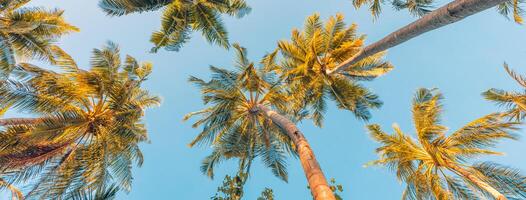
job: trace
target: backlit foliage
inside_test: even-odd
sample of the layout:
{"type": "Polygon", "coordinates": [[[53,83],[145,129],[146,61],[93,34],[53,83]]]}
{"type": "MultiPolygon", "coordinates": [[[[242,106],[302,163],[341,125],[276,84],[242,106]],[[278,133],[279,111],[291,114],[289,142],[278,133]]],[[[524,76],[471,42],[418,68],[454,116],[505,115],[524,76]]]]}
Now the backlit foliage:
{"type": "Polygon", "coordinates": [[[501,114],[489,114],[473,121],[451,134],[446,134],[447,128],[441,124],[442,100],[442,95],[435,90],[419,89],[414,97],[412,106],[413,120],[416,133],[416,139],[405,133],[397,126],[393,126],[395,134],[389,134],[382,131],[379,125],[369,125],[368,129],[373,139],[382,145],[376,150],[380,158],[370,164],[383,165],[396,173],[398,179],[406,183],[406,188],[403,194],[403,199],[493,199],[488,193],[450,167],[448,166],[454,165],[464,168],[479,179],[486,182],[504,195],[511,199],[522,199],[526,197],[526,177],[519,174],[517,170],[512,169],[489,162],[477,164],[470,164],[470,159],[486,155],[499,155],[499,153],[489,149],[503,139],[516,139],[512,132],[516,129],[518,124],[504,120],[501,114]]]}
{"type": "Polygon", "coordinates": [[[263,67],[258,67],[247,59],[247,50],[234,43],[237,55],[234,70],[230,70],[214,67],[209,67],[212,72],[211,80],[207,81],[194,77],[190,77],[189,81],[195,84],[201,90],[203,102],[207,107],[202,110],[188,114],[185,119],[195,116],[201,117],[193,125],[193,127],[203,127],[202,131],[189,145],[212,145],[214,151],[204,159],[201,170],[210,177],[213,177],[214,166],[227,159],[238,158],[241,166],[249,168],[252,160],[257,157],[261,157],[264,164],[271,169],[275,175],[285,181],[287,180],[287,175],[285,159],[287,154],[292,154],[291,141],[285,132],[264,115],[257,107],[260,104],[273,108],[284,113],[288,110],[287,106],[288,100],[287,93],[274,74],[262,70],[273,63],[268,60],[266,56],[262,63],[263,67]]]}
{"type": "Polygon", "coordinates": [[[54,48],[60,48],[54,44],[63,35],[79,30],[65,21],[62,15],[64,11],[57,9],[49,10],[38,7],[22,7],[31,0],[2,0],[0,3],[0,74],[6,76],[14,67],[17,61],[16,57],[44,60],[50,62],[54,62],[53,54],[51,53],[54,48]]]}
{"type": "Polygon", "coordinates": [[[486,99],[494,102],[503,107],[507,109],[506,113],[513,119],[518,120],[523,120],[526,116],[526,78],[516,73],[508,67],[508,66],[505,62],[504,67],[508,73],[519,85],[519,86],[523,88],[521,92],[509,92],[499,89],[491,89],[483,93],[483,95],[486,99]]]}
{"type": "Polygon", "coordinates": [[[138,144],[147,140],[147,132],[142,120],[146,108],[158,105],[160,100],[141,87],[151,71],[151,63],[139,63],[130,55],[121,63],[119,48],[111,42],[101,49],[93,49],[90,70],[81,69],[68,55],[61,51],[53,52],[57,56],[56,65],[60,67],[62,72],[57,72],[40,68],[26,63],[17,64],[11,78],[0,82],[0,107],[8,106],[21,112],[31,113],[34,118],[20,118],[0,119],[3,128],[0,132],[0,177],[12,184],[29,184],[30,191],[25,198],[34,199],[62,198],[67,199],[88,191],[98,193],[111,189],[110,184],[129,192],[132,180],[131,168],[134,163],[140,166],[144,160],[138,144]]]}
{"type": "Polygon", "coordinates": [[[294,106],[296,110],[306,109],[311,111],[311,116],[317,126],[321,126],[327,105],[327,98],[335,101],[338,108],[351,111],[358,118],[366,120],[372,117],[368,109],[380,107],[382,103],[377,96],[359,83],[361,81],[370,81],[388,72],[393,68],[391,64],[382,60],[384,53],[380,53],[364,59],[341,73],[327,74],[327,70],[332,69],[342,62],[360,51],[363,46],[365,36],[356,34],[356,25],[347,26],[344,22],[344,18],[341,14],[331,17],[324,25],[317,14],[307,17],[303,30],[293,30],[290,41],[279,41],[278,46],[284,58],[282,63],[278,66],[269,66],[275,71],[282,75],[291,89],[293,98],[301,101],[294,106]]]}
{"type": "MultiPolygon", "coordinates": [[[[356,8],[359,8],[366,5],[371,13],[375,18],[379,17],[382,10],[382,6],[388,2],[395,10],[408,10],[408,12],[414,16],[422,16],[434,10],[433,9],[435,1],[433,0],[391,0],[387,1],[377,0],[352,0],[353,4],[356,8]]],[[[523,23],[523,18],[524,10],[521,6],[524,4],[524,0],[507,0],[507,1],[498,5],[497,9],[499,13],[506,17],[512,16],[515,22],[521,24],[523,23]]]]}
{"type": "Polygon", "coordinates": [[[101,0],[99,5],[108,15],[117,16],[158,10],[163,8],[163,12],[161,18],[161,26],[160,30],[153,33],[150,40],[155,45],[151,51],[155,53],[158,49],[163,48],[169,51],[178,51],[190,38],[192,31],[200,31],[208,42],[227,48],[231,47],[230,46],[227,33],[220,15],[223,14],[240,18],[249,13],[251,9],[244,0],[101,0]]]}

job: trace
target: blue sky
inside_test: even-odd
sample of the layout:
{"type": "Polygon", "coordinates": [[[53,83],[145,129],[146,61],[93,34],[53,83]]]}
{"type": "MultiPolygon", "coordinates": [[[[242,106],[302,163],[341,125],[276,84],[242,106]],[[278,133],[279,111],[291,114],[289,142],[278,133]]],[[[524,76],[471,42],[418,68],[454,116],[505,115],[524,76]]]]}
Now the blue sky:
{"type": "MultiPolygon", "coordinates": [[[[118,199],[208,199],[214,194],[224,175],[235,170],[233,161],[219,166],[215,180],[210,180],[199,172],[201,159],[211,150],[205,147],[191,148],[186,146],[199,131],[181,120],[186,113],[202,108],[199,91],[186,82],[189,75],[205,78],[209,76],[208,65],[231,67],[233,52],[207,44],[199,34],[195,34],[180,52],[159,51],[156,55],[147,52],[153,46],[148,42],[150,33],[159,27],[159,12],[146,13],[114,18],[105,16],[97,7],[97,1],[34,0],[30,5],[64,8],[67,20],[80,28],[81,32],[72,34],[61,40],[62,46],[83,66],[88,66],[91,49],[103,45],[108,39],[120,44],[122,51],[144,61],[154,62],[154,71],[145,86],[163,99],[162,106],[147,111],[146,122],[152,143],[141,145],[145,155],[145,164],[140,168],[135,168],[133,187],[131,193],[120,193],[118,199]]],[[[517,25],[497,14],[494,8],[460,22],[426,34],[394,48],[388,52],[387,58],[396,67],[390,74],[365,84],[384,100],[384,107],[374,112],[370,123],[377,123],[390,131],[392,123],[397,123],[407,132],[412,132],[410,106],[410,101],[416,89],[422,87],[435,87],[440,89],[446,97],[445,104],[444,124],[453,130],[478,117],[499,110],[496,106],[482,99],[480,93],[492,87],[518,91],[517,86],[505,73],[502,67],[504,60],[519,72],[526,74],[526,27],[517,25]]],[[[356,120],[351,113],[336,109],[332,103],[322,129],[314,127],[311,122],[305,121],[299,125],[309,141],[327,177],[333,177],[344,186],[343,199],[399,199],[402,191],[402,186],[391,173],[380,167],[363,168],[363,164],[377,158],[373,150],[378,146],[365,132],[365,122],[356,120]]],[[[305,1],[301,0],[247,0],[253,9],[249,15],[241,19],[224,17],[232,42],[238,42],[248,49],[250,58],[257,62],[265,53],[275,49],[277,40],[289,38],[291,29],[302,26],[304,18],[318,11],[324,20],[338,12],[345,14],[347,23],[358,23],[359,32],[368,35],[367,43],[371,43],[415,19],[404,11],[396,12],[386,5],[379,20],[374,21],[366,9],[355,10],[350,0],[305,1]]],[[[282,182],[271,174],[270,170],[263,167],[258,161],[252,171],[252,176],[247,185],[245,199],[256,199],[264,187],[272,187],[277,199],[311,199],[310,194],[306,187],[307,183],[298,159],[288,158],[289,183],[282,182]]],[[[484,159],[494,160],[526,171],[526,161],[523,154],[526,150],[526,141],[503,142],[497,149],[506,152],[505,156],[484,159]]],[[[445,1],[439,1],[436,6],[443,5],[445,1]]]]}

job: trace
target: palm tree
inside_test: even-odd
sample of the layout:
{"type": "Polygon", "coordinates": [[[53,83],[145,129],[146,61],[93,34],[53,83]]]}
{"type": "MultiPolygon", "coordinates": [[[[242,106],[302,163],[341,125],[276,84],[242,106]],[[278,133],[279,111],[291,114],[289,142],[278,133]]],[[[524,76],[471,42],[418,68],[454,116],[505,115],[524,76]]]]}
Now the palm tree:
{"type": "Polygon", "coordinates": [[[52,49],[59,48],[55,43],[57,39],[64,35],[79,29],[65,22],[63,15],[63,11],[58,9],[48,10],[38,7],[20,8],[31,0],[5,0],[0,3],[0,73],[5,76],[13,69],[16,63],[15,57],[33,58],[50,62],[54,61],[52,54],[52,49]]]}
{"type": "Polygon", "coordinates": [[[442,100],[442,95],[435,90],[419,89],[414,97],[412,109],[414,126],[416,130],[416,140],[401,130],[397,125],[393,126],[395,134],[389,134],[382,131],[379,125],[369,125],[368,129],[373,139],[382,144],[376,150],[380,158],[370,164],[383,165],[396,172],[398,179],[406,183],[406,188],[403,194],[403,199],[492,199],[503,200],[507,198],[521,199],[526,197],[526,177],[521,175],[515,170],[493,163],[469,164],[469,159],[486,155],[499,155],[499,153],[489,149],[502,139],[515,139],[516,137],[512,132],[520,124],[503,120],[502,114],[489,114],[473,121],[451,134],[446,135],[447,128],[441,124],[442,100]]]}
{"type": "Polygon", "coordinates": [[[285,154],[292,149],[298,154],[310,186],[312,194],[316,200],[335,199],[309,145],[303,135],[290,119],[279,113],[290,114],[288,93],[274,73],[267,72],[262,70],[274,65],[275,52],[264,57],[262,67],[257,69],[254,63],[248,61],[245,49],[236,44],[234,44],[237,53],[236,70],[229,70],[211,67],[213,74],[211,80],[207,82],[191,76],[190,80],[200,88],[203,95],[204,104],[209,106],[203,110],[188,114],[186,118],[196,115],[202,117],[192,126],[196,127],[203,126],[203,131],[190,143],[190,147],[197,144],[214,145],[215,149],[213,154],[208,157],[202,170],[207,171],[213,168],[213,164],[218,163],[227,158],[248,158],[247,162],[258,156],[263,158],[263,163],[269,167],[276,176],[286,180],[285,154]]]}
{"type": "MultiPolygon", "coordinates": [[[[526,90],[521,93],[517,92],[507,92],[503,90],[497,89],[491,89],[483,93],[483,95],[486,99],[497,103],[498,104],[508,108],[507,113],[512,119],[519,120],[523,120],[526,116],[526,90]]],[[[504,67],[508,74],[522,87],[526,89],[526,78],[516,73],[510,69],[505,62],[504,67]]]]}
{"type": "MultiPolygon", "coordinates": [[[[435,2],[434,0],[390,0],[389,2],[395,10],[401,10],[408,9],[409,13],[415,16],[422,16],[432,11],[432,7],[435,2]]],[[[523,8],[519,5],[525,2],[521,0],[508,0],[501,3],[497,6],[499,13],[507,17],[512,14],[515,21],[520,24],[524,21],[521,16],[524,12],[523,8]]],[[[353,4],[357,9],[367,4],[371,13],[375,18],[379,16],[382,8],[382,4],[386,3],[385,1],[371,0],[353,0],[353,4]]]]}
{"type": "Polygon", "coordinates": [[[251,9],[244,0],[148,0],[101,0],[99,5],[108,15],[115,16],[120,16],[135,13],[153,11],[164,8],[161,20],[161,26],[160,30],[153,33],[150,40],[155,45],[151,51],[156,52],[161,48],[170,51],[178,51],[189,39],[192,31],[200,31],[207,41],[225,48],[229,48],[228,34],[221,19],[221,14],[224,14],[240,18],[249,13],[251,9]]]}
{"type": "Polygon", "coordinates": [[[121,63],[119,48],[110,42],[103,49],[93,49],[90,70],[83,70],[66,54],[60,50],[53,53],[57,56],[56,64],[62,68],[62,73],[44,69],[25,63],[18,64],[11,74],[17,79],[3,80],[0,85],[0,107],[10,106],[21,112],[30,113],[33,118],[8,118],[0,119],[0,123],[3,127],[0,136],[3,142],[0,146],[0,176],[11,184],[26,183],[32,187],[26,198],[68,198],[83,191],[100,191],[106,189],[108,184],[115,183],[119,188],[129,191],[132,179],[131,169],[134,162],[141,166],[143,159],[138,144],[147,140],[147,132],[142,120],[145,108],[159,104],[159,98],[151,95],[140,85],[147,79],[152,67],[150,63],[138,63],[132,56],[127,56],[125,62],[121,63]]]}
{"type": "Polygon", "coordinates": [[[391,33],[378,41],[367,46],[360,51],[347,58],[345,61],[339,63],[339,65],[330,70],[327,71],[327,74],[333,74],[343,71],[364,59],[370,56],[386,50],[425,33],[459,21],[469,16],[498,5],[506,4],[511,0],[456,0],[425,15],[421,18],[391,33]]]}
{"type": "Polygon", "coordinates": [[[260,197],[257,198],[257,200],[272,200],[276,199],[274,197],[273,190],[270,188],[265,188],[261,193],[260,197]]]}
{"type": "Polygon", "coordinates": [[[338,74],[327,74],[326,71],[331,70],[346,58],[358,53],[366,36],[356,34],[357,25],[346,26],[343,15],[339,14],[331,18],[324,24],[320,21],[318,13],[307,18],[302,31],[294,29],[290,41],[279,41],[278,46],[284,58],[282,64],[271,68],[281,74],[286,82],[293,92],[294,99],[304,99],[296,105],[295,110],[300,110],[308,106],[312,112],[311,116],[317,126],[321,126],[326,106],[326,99],[333,99],[339,108],[351,111],[358,118],[366,120],[371,117],[369,109],[380,107],[382,103],[377,96],[361,85],[358,81],[370,81],[394,69],[391,64],[382,60],[384,53],[382,52],[370,56],[338,74]]]}

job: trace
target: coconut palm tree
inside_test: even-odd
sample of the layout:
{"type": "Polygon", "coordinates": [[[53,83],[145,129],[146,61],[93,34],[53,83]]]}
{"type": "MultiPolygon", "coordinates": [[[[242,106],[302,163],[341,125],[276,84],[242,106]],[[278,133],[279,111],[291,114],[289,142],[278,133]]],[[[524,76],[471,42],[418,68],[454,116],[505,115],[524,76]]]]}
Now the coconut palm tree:
{"type": "MultiPolygon", "coordinates": [[[[407,9],[409,13],[415,16],[422,16],[432,11],[433,5],[436,2],[433,0],[391,0],[387,2],[390,3],[394,9],[398,10],[402,10],[407,9]]],[[[525,12],[521,6],[521,4],[525,2],[521,0],[508,0],[500,3],[497,7],[499,13],[507,17],[511,14],[517,23],[522,23],[523,21],[521,15],[525,12]]],[[[381,13],[382,5],[386,3],[385,1],[371,0],[353,0],[353,4],[357,9],[367,4],[371,13],[375,18],[381,13]]]]}
{"type": "Polygon", "coordinates": [[[63,11],[58,9],[49,10],[38,7],[30,7],[20,8],[31,0],[4,0],[0,2],[0,73],[5,76],[13,69],[16,63],[15,57],[19,57],[36,59],[53,62],[52,51],[53,48],[60,48],[54,44],[57,39],[64,35],[79,29],[71,25],[66,22],[63,17],[63,11]]]}
{"type": "Polygon", "coordinates": [[[101,0],[99,5],[108,15],[115,16],[120,16],[135,13],[153,11],[164,8],[161,20],[161,26],[160,30],[153,33],[150,40],[155,45],[151,51],[156,52],[161,48],[170,51],[178,51],[189,39],[192,31],[200,31],[207,41],[225,48],[229,48],[228,34],[221,19],[221,14],[224,14],[240,18],[249,13],[251,9],[244,0],[148,0],[101,0]]]}
{"type": "Polygon", "coordinates": [[[526,78],[516,73],[508,67],[508,66],[505,62],[504,67],[507,72],[519,85],[525,89],[522,93],[520,92],[508,92],[503,90],[497,89],[491,89],[483,93],[483,95],[486,99],[494,102],[507,108],[508,109],[506,112],[512,119],[519,120],[523,120],[526,116],[526,78]]]}
{"type": "Polygon", "coordinates": [[[369,125],[368,129],[373,139],[382,144],[376,151],[380,158],[370,164],[382,165],[387,167],[396,173],[398,179],[406,183],[406,188],[403,194],[403,199],[490,199],[504,200],[508,198],[513,199],[522,199],[526,197],[526,177],[521,175],[515,170],[493,163],[470,164],[470,159],[486,155],[499,155],[499,153],[489,149],[502,139],[513,139],[517,137],[512,133],[519,124],[505,120],[501,114],[489,114],[473,121],[451,134],[447,135],[447,128],[441,124],[442,100],[442,95],[435,90],[419,89],[414,97],[412,109],[414,126],[416,130],[416,139],[405,133],[396,125],[393,125],[395,134],[389,134],[382,131],[380,125],[369,125]]]}
{"type": "Polygon", "coordinates": [[[62,68],[62,73],[44,69],[25,63],[18,63],[11,75],[17,79],[3,80],[0,85],[0,106],[5,107],[9,106],[17,111],[32,114],[27,118],[5,118],[0,120],[3,129],[0,133],[0,138],[3,142],[0,146],[0,176],[9,183],[32,185],[27,198],[68,198],[83,191],[101,191],[114,182],[118,187],[127,191],[130,189],[132,178],[131,170],[134,162],[140,166],[143,159],[138,144],[147,140],[147,132],[142,120],[145,108],[159,104],[159,98],[140,87],[150,74],[152,65],[148,63],[139,63],[131,56],[126,57],[125,62],[121,63],[119,47],[110,42],[103,49],[94,49],[89,70],[83,70],[63,51],[53,52],[57,57],[56,64],[62,68]]]}
{"type": "MultiPolygon", "coordinates": [[[[378,41],[366,46],[360,51],[347,58],[346,60],[339,63],[339,65],[330,70],[327,71],[327,74],[333,74],[343,71],[364,59],[370,56],[386,50],[390,48],[398,45],[427,32],[434,30],[439,28],[459,21],[467,17],[482,11],[496,6],[505,4],[508,5],[509,0],[456,0],[425,15],[421,18],[391,33],[378,41]]],[[[375,0],[374,2],[380,2],[375,0]]]]}
{"type": "Polygon", "coordinates": [[[295,99],[304,99],[294,109],[299,110],[307,106],[312,111],[311,116],[317,126],[321,126],[326,106],[326,99],[333,99],[339,108],[351,111],[358,118],[366,120],[370,118],[369,108],[378,108],[382,104],[378,97],[366,88],[359,84],[360,81],[370,81],[388,72],[393,68],[391,64],[382,60],[383,52],[370,56],[338,74],[327,74],[326,72],[332,69],[347,58],[359,52],[366,36],[356,34],[357,25],[346,26],[343,15],[339,14],[330,18],[324,25],[321,21],[318,14],[313,14],[307,18],[302,32],[294,28],[290,41],[279,41],[278,47],[284,58],[280,66],[275,66],[271,68],[281,74],[293,92],[295,99]]]}
{"type": "MultiPolygon", "coordinates": [[[[196,115],[201,117],[193,126],[196,127],[203,126],[203,131],[190,143],[190,147],[197,144],[211,144],[218,148],[227,150],[216,150],[206,161],[211,164],[218,163],[226,158],[247,158],[249,162],[254,157],[261,157],[263,161],[273,172],[277,176],[286,181],[285,156],[291,148],[298,154],[310,186],[312,194],[316,200],[328,199],[333,200],[333,195],[310,147],[308,142],[292,121],[285,116],[290,114],[288,93],[275,75],[264,70],[274,65],[275,52],[265,56],[262,62],[263,67],[257,69],[254,63],[248,61],[246,57],[246,50],[238,45],[234,45],[237,53],[237,57],[235,70],[229,70],[212,67],[212,79],[208,82],[191,76],[190,80],[200,88],[203,95],[204,104],[209,106],[203,110],[188,114],[186,118],[196,115]]],[[[206,171],[212,168],[210,164],[206,164],[202,169],[206,171]]]]}

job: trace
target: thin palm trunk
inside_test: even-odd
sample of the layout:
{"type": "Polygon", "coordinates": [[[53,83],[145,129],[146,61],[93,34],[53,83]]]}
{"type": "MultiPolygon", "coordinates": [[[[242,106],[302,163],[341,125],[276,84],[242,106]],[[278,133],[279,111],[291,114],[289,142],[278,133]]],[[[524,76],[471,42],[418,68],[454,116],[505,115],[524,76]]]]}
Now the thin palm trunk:
{"type": "Polygon", "coordinates": [[[40,118],[3,118],[5,119],[0,119],[0,126],[8,126],[25,125],[36,124],[41,122],[43,120],[40,118]]]}
{"type": "Polygon", "coordinates": [[[315,200],[335,200],[335,196],[330,188],[326,179],[322,171],[308,142],[296,125],[287,118],[281,115],[265,106],[260,104],[258,105],[258,109],[263,112],[265,116],[272,120],[272,122],[276,124],[286,131],[288,135],[294,143],[307,179],[312,194],[315,200]]]}
{"type": "Polygon", "coordinates": [[[460,175],[473,183],[482,189],[486,191],[492,195],[496,200],[507,200],[507,198],[501,193],[487,183],[483,181],[477,177],[467,170],[451,162],[445,162],[446,166],[460,175]]]}
{"type": "Polygon", "coordinates": [[[390,34],[379,41],[367,46],[352,57],[341,63],[336,68],[327,71],[327,74],[331,74],[339,72],[346,69],[352,65],[355,64],[365,58],[386,50],[420,35],[427,32],[461,20],[469,16],[495,6],[508,0],[456,0],[444,6],[429,13],[421,18],[390,34]]]}

